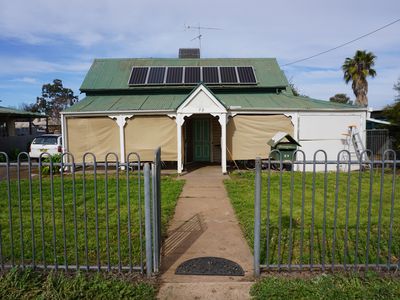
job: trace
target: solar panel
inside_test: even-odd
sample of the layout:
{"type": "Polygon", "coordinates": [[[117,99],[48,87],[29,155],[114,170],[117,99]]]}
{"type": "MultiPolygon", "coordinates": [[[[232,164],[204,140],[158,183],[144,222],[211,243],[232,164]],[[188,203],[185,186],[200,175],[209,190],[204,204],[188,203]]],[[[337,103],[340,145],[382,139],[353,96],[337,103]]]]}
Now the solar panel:
{"type": "Polygon", "coordinates": [[[200,81],[200,67],[185,67],[185,83],[190,84],[190,83],[195,84],[199,83],[200,81]]]}
{"type": "Polygon", "coordinates": [[[221,83],[238,83],[235,67],[220,67],[221,81],[221,83]]]}
{"type": "Polygon", "coordinates": [[[160,84],[164,83],[164,80],[166,67],[151,67],[149,73],[147,84],[160,84]]]}
{"type": "Polygon", "coordinates": [[[145,84],[148,70],[150,68],[146,67],[133,67],[132,70],[131,76],[129,82],[130,85],[134,85],[145,84]]]}
{"type": "Polygon", "coordinates": [[[256,79],[253,68],[248,66],[246,67],[237,67],[240,83],[256,83],[256,79]]]}
{"type": "Polygon", "coordinates": [[[183,67],[168,67],[166,81],[167,84],[175,84],[182,83],[183,77],[183,67]]]}
{"type": "Polygon", "coordinates": [[[203,82],[206,83],[219,83],[218,67],[204,67],[202,68],[203,74],[203,82]]]}
{"type": "Polygon", "coordinates": [[[248,84],[256,84],[257,81],[253,66],[205,66],[201,67],[197,66],[159,66],[155,67],[151,66],[134,66],[129,79],[129,85],[173,85],[186,84],[191,85],[200,83],[201,81],[207,84],[237,85],[248,84]]]}

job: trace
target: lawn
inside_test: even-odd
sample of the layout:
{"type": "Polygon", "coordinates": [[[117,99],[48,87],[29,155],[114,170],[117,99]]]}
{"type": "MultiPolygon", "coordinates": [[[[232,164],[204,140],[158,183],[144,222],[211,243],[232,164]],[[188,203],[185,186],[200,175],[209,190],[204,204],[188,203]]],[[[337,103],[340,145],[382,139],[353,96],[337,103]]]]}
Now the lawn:
{"type": "Polygon", "coordinates": [[[330,299],[334,300],[349,299],[400,299],[400,277],[388,276],[383,277],[373,273],[368,273],[364,275],[354,274],[336,274],[334,275],[324,274],[307,278],[286,278],[282,276],[266,277],[256,283],[252,288],[250,293],[254,300],[263,299],[330,299]]]}
{"type": "Polygon", "coordinates": [[[125,277],[120,274],[118,276],[108,273],[88,273],[66,274],[62,272],[36,272],[29,269],[25,270],[18,270],[14,269],[0,275],[0,299],[93,299],[127,299],[146,300],[155,299],[156,294],[156,290],[152,282],[143,282],[134,277],[125,277]]]}
{"type": "MultiPolygon", "coordinates": [[[[359,172],[345,173],[325,173],[310,173],[292,172],[283,172],[280,179],[280,172],[271,172],[270,183],[269,226],[267,226],[268,205],[268,174],[263,172],[262,179],[261,231],[261,265],[278,264],[363,264],[367,262],[371,264],[399,263],[400,253],[400,200],[399,176],[396,177],[395,199],[393,208],[392,243],[389,247],[392,182],[392,174],[387,173],[382,176],[380,171],[373,172],[365,171],[359,176],[359,172]],[[337,202],[335,210],[336,195],[336,181],[338,182],[337,189],[337,202]],[[372,179],[372,192],[370,195],[370,183],[372,179]],[[268,241],[269,247],[268,255],[266,250],[268,241]],[[278,187],[282,179],[282,189],[278,187]],[[302,205],[304,205],[304,215],[302,215],[302,205]],[[315,189],[313,194],[313,180],[315,184],[315,189]],[[316,204],[312,211],[312,202],[316,204]],[[357,200],[360,191],[360,201],[357,200]],[[305,183],[303,193],[303,179],[305,183]],[[383,183],[381,190],[381,178],[383,183]],[[382,201],[379,200],[382,193],[382,201]],[[314,227],[311,226],[314,219],[314,227]]],[[[253,248],[254,230],[254,172],[249,172],[232,174],[230,179],[225,181],[228,193],[246,238],[250,247],[253,248]]]]}
{"type": "MultiPolygon", "coordinates": [[[[106,187],[105,174],[97,174],[96,181],[93,175],[86,175],[85,179],[77,173],[75,182],[71,175],[63,175],[65,180],[61,181],[60,175],[55,176],[52,182],[48,176],[43,178],[41,186],[38,177],[34,177],[31,184],[32,198],[30,198],[30,180],[24,179],[19,182],[12,179],[10,188],[12,197],[10,205],[8,201],[6,180],[0,181],[0,218],[2,263],[9,264],[14,260],[15,264],[32,264],[34,259],[36,264],[43,264],[52,265],[56,263],[61,264],[75,265],[78,261],[79,266],[86,265],[97,266],[98,260],[102,267],[110,262],[110,266],[129,266],[131,256],[133,266],[139,266],[141,261],[141,249],[144,249],[144,243],[140,243],[140,232],[144,233],[144,211],[143,178],[141,184],[141,202],[139,207],[138,177],[134,175],[129,175],[129,182],[125,176],[126,172],[121,172],[118,181],[115,173],[108,176],[106,187]],[[12,212],[12,236],[14,248],[11,247],[11,241],[9,215],[9,204],[12,212]],[[130,228],[128,224],[128,190],[130,195],[130,228]],[[121,252],[121,260],[118,259],[118,244],[121,252]],[[132,241],[130,246],[128,239],[129,230],[132,241]],[[108,205],[108,225],[107,220],[106,205],[108,205]],[[96,236],[96,225],[98,229],[98,236],[96,236]],[[108,226],[108,244],[107,241],[107,224],[108,226]],[[120,234],[120,238],[118,243],[118,230],[120,234]],[[42,189],[42,200],[39,194],[42,189]],[[118,223],[118,213],[121,219],[118,223]],[[141,222],[138,214],[142,216],[141,222]],[[85,214],[87,222],[85,227],[85,214]],[[86,257],[86,248],[88,253],[86,257]]],[[[162,228],[164,233],[168,221],[173,215],[177,199],[182,189],[184,182],[171,177],[162,177],[161,187],[162,195],[162,228]]]]}

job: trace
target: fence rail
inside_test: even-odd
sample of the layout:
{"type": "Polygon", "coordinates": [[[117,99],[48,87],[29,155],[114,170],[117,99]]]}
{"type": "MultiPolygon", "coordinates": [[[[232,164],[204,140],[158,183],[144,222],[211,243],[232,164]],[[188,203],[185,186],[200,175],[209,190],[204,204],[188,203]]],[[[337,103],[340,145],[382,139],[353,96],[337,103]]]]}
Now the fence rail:
{"type": "MultiPolygon", "coordinates": [[[[154,180],[154,185],[159,185],[160,178],[144,177],[140,156],[136,153],[130,153],[124,163],[120,162],[116,153],[108,153],[102,162],[98,162],[93,152],[84,154],[80,162],[76,162],[75,157],[67,152],[63,154],[60,161],[56,162],[48,155],[42,154],[38,162],[33,162],[27,153],[20,153],[16,163],[10,162],[6,153],[0,151],[0,158],[5,162],[0,162],[0,269],[16,267],[47,269],[114,271],[112,270],[144,273],[146,257],[153,259],[152,251],[146,253],[145,224],[145,194],[153,195],[151,188],[145,191],[143,187],[144,181],[154,180]]],[[[158,207],[154,206],[146,207],[150,213],[158,207]]],[[[153,247],[150,230],[150,250],[153,247]]],[[[150,217],[150,229],[154,220],[150,217]]],[[[151,269],[146,273],[150,274],[155,270],[151,269]]]]}
{"type": "Polygon", "coordinates": [[[327,153],[321,149],[315,153],[312,160],[306,160],[304,151],[298,150],[296,154],[304,159],[293,161],[277,161],[256,159],[255,183],[254,264],[256,277],[264,270],[285,270],[289,271],[300,270],[359,270],[364,269],[391,270],[400,268],[400,210],[398,182],[400,161],[396,160],[396,153],[390,149],[384,152],[381,160],[374,160],[369,150],[361,154],[363,161],[350,161],[351,154],[346,150],[340,152],[335,160],[327,160],[327,153]],[[335,166],[335,171],[328,171],[328,165],[335,166]]]}

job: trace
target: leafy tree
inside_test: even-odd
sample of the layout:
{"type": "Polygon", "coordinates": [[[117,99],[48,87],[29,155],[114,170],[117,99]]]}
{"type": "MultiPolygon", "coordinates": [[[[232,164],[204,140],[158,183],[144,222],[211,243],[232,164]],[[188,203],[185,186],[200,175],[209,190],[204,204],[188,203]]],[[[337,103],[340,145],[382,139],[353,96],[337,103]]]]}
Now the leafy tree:
{"type": "Polygon", "coordinates": [[[329,98],[331,99],[328,99],[332,102],[334,102],[344,104],[352,104],[352,102],[348,96],[346,94],[342,93],[339,93],[329,98]]]}
{"type": "Polygon", "coordinates": [[[298,89],[293,83],[289,83],[289,85],[295,97],[296,96],[300,96],[300,93],[298,89]]]}
{"type": "Polygon", "coordinates": [[[396,151],[400,151],[400,78],[399,78],[397,83],[393,87],[397,94],[395,97],[395,103],[391,105],[386,106],[383,112],[390,123],[391,121],[391,126],[389,126],[390,134],[395,140],[394,141],[394,147],[396,151]]]}
{"type": "Polygon", "coordinates": [[[400,101],[400,76],[398,80],[396,84],[395,82],[393,89],[397,92],[397,95],[395,97],[395,101],[400,101]]]}
{"type": "Polygon", "coordinates": [[[32,103],[26,104],[28,103],[23,103],[22,105],[21,103],[20,109],[25,111],[34,112],[39,112],[38,109],[38,107],[36,103],[32,103]]]}
{"type": "Polygon", "coordinates": [[[347,85],[352,80],[352,88],[356,98],[355,104],[361,106],[368,106],[368,100],[367,95],[368,91],[368,87],[367,76],[376,77],[376,72],[373,68],[375,62],[376,56],[371,52],[357,50],[353,58],[346,58],[344,64],[342,65],[342,69],[344,73],[344,79],[347,85]]]}
{"type": "Polygon", "coordinates": [[[54,79],[52,83],[44,84],[42,87],[42,93],[41,97],[37,97],[36,103],[28,104],[22,104],[22,109],[27,111],[43,113],[55,120],[60,120],[60,112],[66,108],[72,105],[78,101],[78,96],[75,96],[72,90],[63,86],[62,80],[58,79],[54,79]]]}
{"type": "Polygon", "coordinates": [[[290,79],[289,82],[289,86],[292,91],[294,96],[300,96],[309,98],[307,97],[309,96],[302,94],[301,94],[300,90],[298,88],[292,81],[292,79],[290,79]]]}
{"type": "Polygon", "coordinates": [[[42,87],[42,96],[36,98],[36,103],[30,104],[22,104],[22,109],[29,111],[35,112],[44,113],[51,118],[56,120],[60,119],[60,112],[66,108],[72,105],[78,101],[78,96],[75,96],[72,90],[63,86],[62,80],[58,79],[54,79],[52,83],[44,84],[42,87]]]}

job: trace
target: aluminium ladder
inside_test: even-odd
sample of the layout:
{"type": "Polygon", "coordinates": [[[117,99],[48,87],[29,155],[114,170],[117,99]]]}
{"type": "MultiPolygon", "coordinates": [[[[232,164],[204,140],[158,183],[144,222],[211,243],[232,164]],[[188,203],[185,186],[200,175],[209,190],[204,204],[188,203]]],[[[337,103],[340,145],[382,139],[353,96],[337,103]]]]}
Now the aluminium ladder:
{"type": "Polygon", "coordinates": [[[362,155],[366,150],[363,142],[359,132],[356,125],[351,125],[349,126],[348,127],[348,133],[344,134],[347,136],[347,142],[349,152],[350,150],[350,145],[352,145],[354,149],[356,156],[359,161],[361,161],[363,155],[365,158],[365,162],[369,164],[369,159],[367,154],[362,155]]]}

